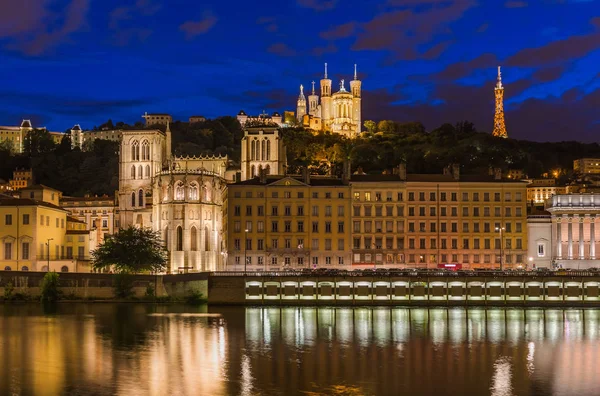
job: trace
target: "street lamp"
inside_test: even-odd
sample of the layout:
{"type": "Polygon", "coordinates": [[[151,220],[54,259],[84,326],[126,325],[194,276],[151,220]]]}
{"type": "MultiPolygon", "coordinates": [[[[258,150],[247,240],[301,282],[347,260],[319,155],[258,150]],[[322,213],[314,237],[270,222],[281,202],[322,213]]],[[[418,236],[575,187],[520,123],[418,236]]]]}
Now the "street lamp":
{"type": "Polygon", "coordinates": [[[245,235],[244,242],[244,275],[246,275],[247,267],[247,233],[250,231],[247,229],[245,229],[245,232],[244,237],[245,235]]]}
{"type": "Polygon", "coordinates": [[[534,268],[532,267],[531,267],[533,263],[533,257],[529,257],[528,259],[529,263],[529,265],[531,268],[532,269],[534,268]]]}
{"type": "Polygon", "coordinates": [[[505,228],[503,227],[496,227],[495,230],[500,233],[500,270],[503,271],[503,235],[505,228]]]}
{"type": "Polygon", "coordinates": [[[47,271],[50,272],[50,241],[54,240],[52,239],[54,238],[50,238],[48,239],[47,240],[47,244],[46,242],[47,248],[47,271]]]}

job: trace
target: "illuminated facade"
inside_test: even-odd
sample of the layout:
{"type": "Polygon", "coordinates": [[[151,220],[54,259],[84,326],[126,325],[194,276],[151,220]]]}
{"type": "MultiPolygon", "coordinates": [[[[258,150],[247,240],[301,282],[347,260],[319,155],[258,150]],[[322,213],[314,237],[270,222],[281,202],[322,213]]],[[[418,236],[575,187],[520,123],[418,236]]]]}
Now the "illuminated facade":
{"type": "Polygon", "coordinates": [[[577,159],[573,161],[573,169],[575,173],[586,175],[584,174],[600,174],[600,158],[580,158],[582,159],[577,159]]]}
{"type": "Polygon", "coordinates": [[[168,114],[160,113],[147,113],[147,112],[141,117],[145,119],[145,125],[147,126],[158,125],[167,125],[173,122],[172,117],[172,116],[168,114]]]}
{"type": "Polygon", "coordinates": [[[500,66],[498,66],[498,72],[497,83],[495,89],[495,110],[494,123],[493,136],[499,137],[506,138],[508,137],[505,124],[504,109],[503,104],[504,88],[502,84],[500,66]]]}
{"type": "Polygon", "coordinates": [[[266,174],[283,175],[285,174],[286,159],[285,148],[277,127],[255,127],[253,128],[246,128],[241,143],[241,182],[260,175],[263,170],[266,174]]]}
{"type": "MultiPolygon", "coordinates": [[[[24,149],[24,143],[28,133],[34,129],[30,120],[23,120],[19,126],[0,126],[0,143],[8,144],[13,152],[18,153],[22,153],[24,149]]],[[[61,132],[48,132],[55,144],[60,144],[65,134],[61,132]]],[[[46,130],[45,126],[38,129],[46,130]]]]}
{"type": "Polygon", "coordinates": [[[298,177],[270,176],[265,175],[261,177],[234,184],[228,185],[227,224],[228,251],[226,270],[244,270],[244,260],[247,270],[274,270],[325,267],[350,268],[351,260],[350,240],[351,236],[350,223],[350,187],[339,179],[306,176],[302,178],[298,177]]]}
{"type": "Polygon", "coordinates": [[[562,186],[556,186],[556,179],[535,179],[530,182],[527,186],[527,202],[537,204],[542,204],[548,199],[555,195],[560,194],[565,194],[568,187],[562,186]]]}
{"type": "Polygon", "coordinates": [[[33,183],[33,173],[31,169],[16,169],[13,173],[13,178],[9,181],[10,189],[14,191],[27,187],[31,186],[33,183]]]}
{"type": "Polygon", "coordinates": [[[350,137],[356,136],[361,130],[361,88],[362,82],[358,79],[356,65],[354,71],[354,78],[350,83],[350,91],[346,91],[344,79],[340,80],[340,89],[336,92],[332,94],[332,80],[328,79],[327,64],[325,64],[325,72],[324,77],[320,82],[321,94],[320,99],[315,90],[315,81],[312,82],[312,90],[307,100],[304,95],[303,86],[300,86],[300,94],[297,103],[296,117],[304,126],[317,131],[328,131],[350,137]]]}
{"type": "Polygon", "coordinates": [[[72,217],[86,224],[89,231],[90,237],[89,252],[95,250],[104,240],[106,236],[114,233],[116,220],[115,215],[115,198],[106,196],[68,197],[63,196],[60,200],[60,206],[67,210],[72,217]]]}
{"type": "Polygon", "coordinates": [[[20,191],[20,198],[0,198],[0,239],[2,243],[0,247],[0,268],[4,270],[37,271],[47,271],[49,263],[51,270],[66,272],[83,271],[89,271],[89,232],[84,222],[68,216],[68,212],[59,206],[60,192],[44,186],[39,185],[25,188],[20,191]]]}
{"type": "Polygon", "coordinates": [[[582,269],[600,266],[598,243],[600,239],[600,196],[593,194],[582,194],[575,194],[555,195],[546,202],[546,210],[551,213],[551,223],[546,226],[551,227],[550,236],[551,234],[550,246],[552,254],[552,262],[555,267],[582,269]]]}
{"type": "Polygon", "coordinates": [[[123,137],[121,142],[118,201],[118,227],[125,228],[129,226],[144,227],[160,232],[169,253],[168,272],[194,271],[209,271],[218,269],[222,264],[224,250],[223,237],[223,205],[226,187],[225,175],[227,164],[227,157],[216,156],[200,157],[174,157],[171,153],[171,133],[168,125],[165,133],[159,130],[140,130],[122,131],[123,137]]]}
{"type": "Polygon", "coordinates": [[[245,113],[242,109],[237,115],[237,119],[243,129],[244,127],[257,126],[265,126],[284,127],[288,126],[288,121],[290,122],[294,120],[288,120],[284,122],[282,117],[279,112],[274,112],[271,116],[264,112],[257,116],[250,116],[245,113]]]}

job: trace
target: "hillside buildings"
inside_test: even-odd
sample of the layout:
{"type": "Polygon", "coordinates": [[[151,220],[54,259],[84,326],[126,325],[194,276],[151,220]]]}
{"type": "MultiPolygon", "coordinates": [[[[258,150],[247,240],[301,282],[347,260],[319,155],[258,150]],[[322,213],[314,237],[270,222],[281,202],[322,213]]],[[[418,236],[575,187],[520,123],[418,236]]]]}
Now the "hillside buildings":
{"type": "MultiPolygon", "coordinates": [[[[23,119],[19,126],[0,126],[0,143],[9,144],[14,152],[18,153],[22,153],[25,147],[24,144],[27,133],[35,129],[32,125],[31,121],[23,119]]],[[[48,131],[53,140],[56,144],[60,143],[65,134],[61,132],[52,132],[48,131]]],[[[46,130],[45,126],[36,128],[46,130]]]]}
{"type": "Polygon", "coordinates": [[[574,172],[582,175],[591,174],[596,175],[600,174],[600,158],[582,158],[573,161],[573,168],[574,172]]]}
{"type": "Polygon", "coordinates": [[[172,116],[168,114],[162,113],[147,113],[147,112],[141,117],[145,119],[145,126],[160,125],[167,125],[173,122],[172,116]]]}

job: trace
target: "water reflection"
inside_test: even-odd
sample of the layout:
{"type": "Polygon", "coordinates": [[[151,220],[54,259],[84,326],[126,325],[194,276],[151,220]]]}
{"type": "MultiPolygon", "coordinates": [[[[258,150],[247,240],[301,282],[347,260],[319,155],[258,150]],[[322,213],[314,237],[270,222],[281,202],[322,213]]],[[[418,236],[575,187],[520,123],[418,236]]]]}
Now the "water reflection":
{"type": "Polygon", "coordinates": [[[60,305],[52,310],[36,305],[0,306],[0,394],[20,394],[53,395],[59,394],[138,395],[240,395],[299,394],[394,395],[398,394],[429,395],[481,394],[506,395],[552,394],[557,395],[597,395],[600,384],[597,368],[600,363],[600,310],[523,309],[395,308],[297,308],[287,307],[213,308],[104,304],[60,305]]]}

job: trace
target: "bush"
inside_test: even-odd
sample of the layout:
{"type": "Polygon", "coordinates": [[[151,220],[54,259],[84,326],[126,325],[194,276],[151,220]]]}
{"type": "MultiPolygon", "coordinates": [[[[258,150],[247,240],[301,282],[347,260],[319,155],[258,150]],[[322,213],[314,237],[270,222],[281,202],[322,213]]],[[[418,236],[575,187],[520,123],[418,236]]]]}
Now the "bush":
{"type": "Polygon", "coordinates": [[[203,294],[197,290],[192,290],[187,294],[185,298],[185,302],[188,304],[195,305],[199,305],[203,304],[207,302],[207,298],[204,298],[203,294]]]}
{"type": "Polygon", "coordinates": [[[53,271],[45,274],[42,282],[41,291],[41,300],[45,302],[53,302],[58,300],[60,296],[59,285],[59,274],[53,271]]]}
{"type": "Polygon", "coordinates": [[[116,299],[117,298],[130,298],[133,294],[133,284],[134,280],[132,275],[125,273],[118,273],[113,276],[113,286],[116,299]]]}
{"type": "Polygon", "coordinates": [[[9,282],[5,285],[4,290],[4,300],[12,300],[14,297],[13,293],[14,291],[14,287],[12,283],[13,282],[9,282]]]}
{"type": "Polygon", "coordinates": [[[155,290],[153,284],[150,283],[146,288],[145,297],[150,298],[155,298],[155,290]]]}
{"type": "Polygon", "coordinates": [[[172,301],[172,297],[168,295],[163,295],[165,296],[159,296],[155,298],[155,302],[162,303],[170,302],[172,301]]]}

